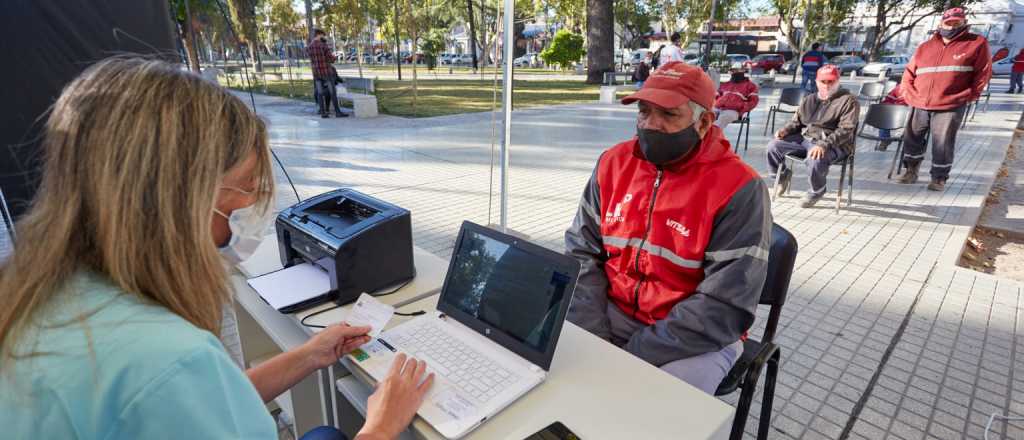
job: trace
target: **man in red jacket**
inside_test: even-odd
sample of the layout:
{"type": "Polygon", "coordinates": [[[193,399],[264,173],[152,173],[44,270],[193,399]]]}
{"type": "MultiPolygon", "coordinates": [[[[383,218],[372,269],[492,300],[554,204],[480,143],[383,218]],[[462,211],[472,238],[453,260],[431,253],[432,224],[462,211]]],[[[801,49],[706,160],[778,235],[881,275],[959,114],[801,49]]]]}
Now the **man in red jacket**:
{"type": "Polygon", "coordinates": [[[637,136],[604,151],[585,189],[574,222],[565,234],[566,251],[580,261],[582,269],[567,319],[711,395],[744,350],[741,339],[752,323],[766,274],[772,222],[767,187],[758,174],[733,153],[711,111],[716,92],[709,77],[697,67],[673,61],[653,72],[640,90],[622,100],[625,105],[638,101],[637,136]]]}
{"type": "Polygon", "coordinates": [[[1014,57],[1011,72],[1010,88],[1007,93],[1024,93],[1024,74],[1024,48],[1022,48],[1018,54],[1014,57]]]}
{"type": "Polygon", "coordinates": [[[737,120],[744,114],[748,113],[756,107],[759,100],[758,94],[759,88],[745,74],[745,69],[741,67],[730,69],[731,76],[730,81],[720,84],[714,110],[717,117],[715,124],[724,130],[727,125],[737,120]]]}
{"type": "Polygon", "coordinates": [[[907,66],[902,77],[903,97],[913,109],[905,130],[905,149],[903,159],[907,170],[898,182],[905,184],[917,183],[920,164],[924,157],[926,133],[930,131],[932,142],[932,160],[930,190],[943,191],[953,163],[956,135],[969,103],[977,100],[985,89],[991,77],[991,61],[988,43],[984,37],[970,33],[964,10],[958,7],[947,10],[936,33],[918,47],[907,66]]]}

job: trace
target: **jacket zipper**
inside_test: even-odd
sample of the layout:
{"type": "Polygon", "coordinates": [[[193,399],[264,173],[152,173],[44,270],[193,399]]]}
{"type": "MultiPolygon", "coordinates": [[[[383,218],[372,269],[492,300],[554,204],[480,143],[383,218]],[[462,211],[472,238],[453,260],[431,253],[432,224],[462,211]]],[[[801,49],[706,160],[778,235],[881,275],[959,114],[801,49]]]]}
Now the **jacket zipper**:
{"type": "MultiPolygon", "coordinates": [[[[640,245],[637,249],[634,264],[634,270],[640,273],[639,265],[640,253],[648,238],[652,226],[653,210],[663,174],[663,172],[659,167],[653,186],[652,194],[647,215],[645,233],[640,245]]],[[[639,309],[639,295],[640,289],[646,277],[641,273],[634,291],[634,310],[632,316],[635,319],[639,309]]]]}
{"type": "MultiPolygon", "coordinates": [[[[953,43],[956,40],[951,40],[949,44],[943,44],[943,46],[940,52],[939,60],[936,65],[940,67],[944,58],[944,54],[946,49],[948,45],[953,43]]],[[[926,102],[926,106],[930,106],[931,103],[932,91],[934,87],[934,79],[929,82],[929,86],[928,97],[926,102]]],[[[939,71],[935,73],[940,73],[939,71]]]]}

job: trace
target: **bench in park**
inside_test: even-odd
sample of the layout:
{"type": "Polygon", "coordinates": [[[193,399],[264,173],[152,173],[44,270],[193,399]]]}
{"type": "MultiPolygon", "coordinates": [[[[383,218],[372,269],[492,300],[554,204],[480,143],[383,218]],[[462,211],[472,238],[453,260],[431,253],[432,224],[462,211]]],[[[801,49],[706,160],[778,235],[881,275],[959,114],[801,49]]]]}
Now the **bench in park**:
{"type": "Polygon", "coordinates": [[[632,81],[632,72],[604,72],[604,85],[615,85],[618,83],[625,85],[632,81]]]}
{"type": "Polygon", "coordinates": [[[360,118],[365,118],[376,117],[378,114],[378,105],[376,96],[372,94],[374,91],[374,79],[370,78],[348,77],[342,77],[342,83],[345,91],[339,90],[338,99],[352,102],[355,117],[360,118]],[[359,90],[364,93],[357,93],[352,91],[359,90]]]}

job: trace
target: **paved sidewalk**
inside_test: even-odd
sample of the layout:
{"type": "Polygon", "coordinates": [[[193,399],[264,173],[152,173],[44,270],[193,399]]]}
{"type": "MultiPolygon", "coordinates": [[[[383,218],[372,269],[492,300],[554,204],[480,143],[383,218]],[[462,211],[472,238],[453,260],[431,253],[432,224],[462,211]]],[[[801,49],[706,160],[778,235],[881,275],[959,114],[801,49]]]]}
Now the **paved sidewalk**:
{"type": "MultiPolygon", "coordinates": [[[[927,192],[923,184],[904,186],[885,180],[893,152],[875,152],[870,142],[861,142],[857,157],[853,206],[836,215],[833,208],[837,167],[830,178],[830,193],[816,209],[799,209],[797,199],[807,185],[802,167],[795,173],[793,195],[774,202],[774,219],[796,235],[800,249],[778,336],[784,359],[776,395],[771,438],[941,439],[980,438],[990,412],[1024,414],[1024,363],[1016,359],[1018,345],[1024,349],[1024,299],[1022,285],[953,266],[1002,161],[1024,99],[995,93],[989,111],[978,115],[961,134],[952,175],[944,193],[927,192]]],[[[311,118],[299,107],[282,99],[256,96],[260,113],[270,122],[272,143],[304,198],[344,185],[411,209],[416,244],[447,258],[460,221],[497,222],[497,174],[491,175],[492,114],[487,113],[414,120],[387,118],[367,120],[311,118]]],[[[551,248],[562,249],[562,235],[574,215],[578,198],[600,152],[634,133],[635,108],[594,104],[526,109],[514,114],[510,212],[510,227],[551,248]]],[[[777,99],[777,91],[756,110],[746,161],[766,175],[762,126],[768,105],[777,99]]],[[[1024,424],[1010,426],[997,422],[991,438],[1024,438],[1024,424]]],[[[278,207],[295,203],[288,185],[280,185],[278,207]]],[[[757,398],[747,427],[751,434],[756,428],[759,402],[757,398]]],[[[751,334],[760,335],[767,310],[762,310],[751,334]]],[[[493,130],[496,143],[500,136],[500,126],[493,130]]],[[[736,126],[726,132],[734,138],[736,126]]]]}

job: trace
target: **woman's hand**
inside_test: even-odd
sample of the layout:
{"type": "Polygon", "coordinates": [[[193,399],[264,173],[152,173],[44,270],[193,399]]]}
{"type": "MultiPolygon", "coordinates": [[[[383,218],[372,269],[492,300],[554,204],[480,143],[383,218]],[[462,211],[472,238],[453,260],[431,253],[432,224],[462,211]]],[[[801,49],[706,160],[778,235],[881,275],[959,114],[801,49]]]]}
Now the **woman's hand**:
{"type": "Polygon", "coordinates": [[[426,394],[432,385],[434,377],[433,373],[425,376],[427,363],[413,359],[407,359],[405,354],[397,354],[387,377],[379,383],[376,390],[369,398],[366,421],[355,440],[372,439],[394,439],[408,426],[416,412],[420,407],[426,394]]]}
{"type": "Polygon", "coordinates": [[[372,329],[368,326],[354,327],[344,323],[328,326],[315,335],[298,349],[302,351],[312,370],[325,368],[338,361],[338,359],[370,341],[370,337],[366,334],[372,329]]]}

